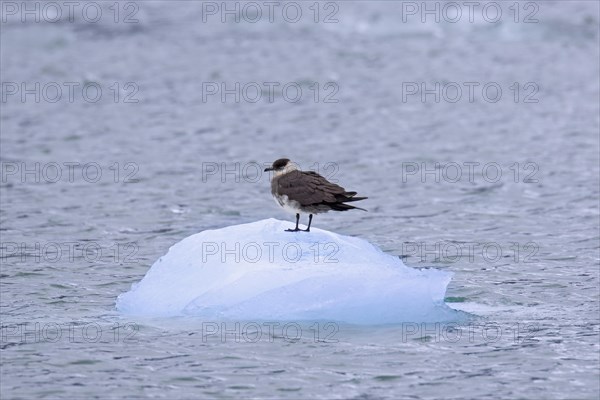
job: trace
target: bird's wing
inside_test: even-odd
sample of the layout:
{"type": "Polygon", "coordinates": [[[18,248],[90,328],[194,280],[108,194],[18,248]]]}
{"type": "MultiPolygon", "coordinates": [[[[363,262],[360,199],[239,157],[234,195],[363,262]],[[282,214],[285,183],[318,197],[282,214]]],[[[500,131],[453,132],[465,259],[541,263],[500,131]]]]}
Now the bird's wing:
{"type": "Polygon", "coordinates": [[[343,187],[330,182],[325,178],[315,172],[309,171],[292,171],[278,178],[277,185],[277,191],[279,195],[285,195],[291,200],[297,201],[303,206],[322,203],[335,203],[344,200],[348,195],[343,187]]]}

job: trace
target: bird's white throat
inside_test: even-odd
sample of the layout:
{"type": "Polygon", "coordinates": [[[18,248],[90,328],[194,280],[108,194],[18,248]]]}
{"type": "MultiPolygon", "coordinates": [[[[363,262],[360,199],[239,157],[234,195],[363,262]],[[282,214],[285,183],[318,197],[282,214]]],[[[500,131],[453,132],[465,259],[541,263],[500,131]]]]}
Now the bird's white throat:
{"type": "Polygon", "coordinates": [[[290,172],[299,170],[297,165],[293,163],[289,162],[283,169],[272,171],[274,172],[272,178],[281,176],[290,172]]]}

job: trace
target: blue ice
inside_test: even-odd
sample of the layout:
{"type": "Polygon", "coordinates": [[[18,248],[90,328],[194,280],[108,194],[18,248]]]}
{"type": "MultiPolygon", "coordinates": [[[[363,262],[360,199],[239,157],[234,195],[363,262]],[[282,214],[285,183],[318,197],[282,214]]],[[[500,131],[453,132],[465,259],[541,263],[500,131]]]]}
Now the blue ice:
{"type": "Polygon", "coordinates": [[[385,324],[407,322],[435,322],[456,319],[457,313],[443,302],[452,273],[435,269],[417,269],[406,266],[398,257],[387,254],[365,240],[314,228],[309,232],[284,232],[293,223],[274,219],[266,219],[261,221],[200,232],[186,238],[172,246],[167,253],[155,262],[142,280],[117,298],[117,309],[124,314],[146,316],[175,316],[188,315],[207,319],[300,321],[317,320],[339,321],[354,324],[385,324]]]}

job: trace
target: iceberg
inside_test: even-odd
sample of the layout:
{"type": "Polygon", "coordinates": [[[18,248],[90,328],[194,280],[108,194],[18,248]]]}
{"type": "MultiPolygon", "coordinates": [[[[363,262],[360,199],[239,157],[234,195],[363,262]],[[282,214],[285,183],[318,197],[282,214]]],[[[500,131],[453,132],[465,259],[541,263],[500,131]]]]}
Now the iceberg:
{"type": "Polygon", "coordinates": [[[155,262],[142,280],[117,298],[116,308],[123,314],[145,316],[195,316],[205,319],[219,320],[336,321],[354,324],[387,324],[407,322],[435,322],[455,320],[459,313],[444,304],[444,296],[452,275],[448,272],[429,268],[419,269],[408,267],[398,257],[385,253],[367,241],[315,228],[308,232],[284,232],[293,223],[272,219],[267,219],[251,223],[204,231],[188,237],[172,246],[167,253],[155,262]]]}

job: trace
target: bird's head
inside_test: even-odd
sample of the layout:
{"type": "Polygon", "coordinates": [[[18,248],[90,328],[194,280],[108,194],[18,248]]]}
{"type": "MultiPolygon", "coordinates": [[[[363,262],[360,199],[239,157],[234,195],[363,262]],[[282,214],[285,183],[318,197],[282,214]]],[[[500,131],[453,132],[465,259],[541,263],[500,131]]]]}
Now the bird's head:
{"type": "Polygon", "coordinates": [[[297,165],[290,160],[286,158],[282,158],[273,162],[272,166],[264,170],[265,172],[270,171],[274,171],[274,176],[278,176],[293,171],[298,170],[297,165]]]}

